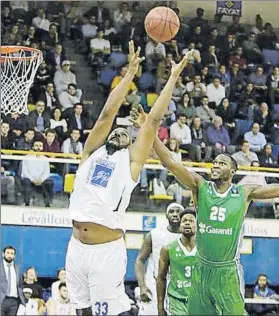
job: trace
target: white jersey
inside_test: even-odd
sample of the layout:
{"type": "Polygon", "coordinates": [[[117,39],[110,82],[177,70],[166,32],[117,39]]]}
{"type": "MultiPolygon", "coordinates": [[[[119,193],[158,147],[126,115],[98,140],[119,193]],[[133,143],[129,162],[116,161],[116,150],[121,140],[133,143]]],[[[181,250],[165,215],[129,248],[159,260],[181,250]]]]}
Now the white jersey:
{"type": "Polygon", "coordinates": [[[61,303],[57,298],[56,303],[56,314],[54,315],[70,315],[71,309],[71,307],[70,302],[65,303],[61,303]]]}
{"type": "Polygon", "coordinates": [[[131,194],[137,183],[132,179],[130,167],[130,154],[128,148],[117,151],[112,155],[108,155],[105,145],[95,151],[79,168],[76,174],[74,185],[74,189],[70,199],[69,211],[71,219],[81,222],[91,222],[105,226],[112,229],[122,229],[124,232],[124,218],[125,212],[130,202],[131,194]]]}
{"type": "Polygon", "coordinates": [[[173,233],[169,231],[166,226],[166,228],[158,228],[151,230],[152,248],[152,252],[149,258],[146,274],[146,278],[152,277],[157,279],[158,274],[159,264],[160,254],[162,247],[167,245],[171,242],[175,240],[176,240],[176,238],[182,234],[178,233],[173,233]]]}

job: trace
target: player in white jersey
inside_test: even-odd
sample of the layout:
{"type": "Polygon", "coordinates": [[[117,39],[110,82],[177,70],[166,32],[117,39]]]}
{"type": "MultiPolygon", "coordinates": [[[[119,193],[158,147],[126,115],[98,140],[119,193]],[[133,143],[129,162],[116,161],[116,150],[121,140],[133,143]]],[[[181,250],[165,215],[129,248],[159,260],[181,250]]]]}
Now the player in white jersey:
{"type": "MultiPolygon", "coordinates": [[[[124,288],[124,278],[126,271],[126,250],[123,236],[125,231],[124,224],[124,216],[130,200],[131,194],[138,182],[140,173],[151,150],[162,118],[167,110],[173,90],[181,72],[185,66],[190,55],[186,55],[179,64],[173,63],[170,77],[159,97],[150,112],[148,117],[142,126],[134,143],[132,145],[130,135],[125,128],[117,128],[110,133],[115,117],[129,90],[142,58],[140,58],[140,47],[135,54],[133,41],[129,45],[130,62],[127,72],[122,80],[110,94],[98,119],[87,139],[76,176],[74,184],[74,189],[70,199],[69,211],[73,224],[73,233],[68,246],[66,261],[67,285],[71,302],[76,308],[78,315],[117,315],[130,309],[130,303],[124,288]]],[[[140,121],[134,123],[141,125],[140,121]]]]}
{"type": "Polygon", "coordinates": [[[179,213],[184,210],[183,205],[176,203],[171,203],[167,208],[166,213],[166,217],[169,223],[167,227],[153,229],[150,233],[146,234],[143,244],[139,252],[135,265],[135,272],[139,287],[140,287],[141,305],[139,311],[139,315],[158,315],[156,283],[158,274],[159,262],[161,248],[167,244],[175,240],[180,234],[180,226],[179,213]],[[148,264],[145,274],[145,265],[148,259],[148,264]]]}
{"type": "Polygon", "coordinates": [[[66,283],[60,283],[58,287],[59,293],[58,297],[56,298],[50,298],[47,303],[47,315],[76,315],[75,310],[71,304],[69,299],[68,292],[66,285],[66,283]]]}

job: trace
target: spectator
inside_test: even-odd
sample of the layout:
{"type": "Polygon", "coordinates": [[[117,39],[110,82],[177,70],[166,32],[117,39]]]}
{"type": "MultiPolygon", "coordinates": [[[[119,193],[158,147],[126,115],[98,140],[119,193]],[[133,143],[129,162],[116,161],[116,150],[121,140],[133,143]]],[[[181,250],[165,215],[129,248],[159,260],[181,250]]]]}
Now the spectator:
{"type": "Polygon", "coordinates": [[[65,6],[63,2],[58,1],[54,3],[50,2],[48,2],[47,7],[47,17],[50,22],[52,22],[52,25],[58,25],[59,27],[59,34],[61,34],[62,38],[63,38],[66,32],[65,10],[65,6]]]}
{"type": "Polygon", "coordinates": [[[229,87],[231,82],[231,78],[230,74],[227,70],[226,65],[221,64],[218,70],[214,75],[220,78],[220,79],[221,84],[226,88],[224,89],[229,90],[229,87]]]}
{"type": "Polygon", "coordinates": [[[259,160],[261,168],[262,167],[266,167],[270,168],[277,167],[278,169],[278,162],[276,158],[278,158],[279,157],[274,158],[274,157],[272,154],[272,144],[267,143],[264,147],[262,152],[258,154],[259,156],[259,160]]]}
{"type": "MultiPolygon", "coordinates": [[[[53,195],[53,180],[49,179],[50,173],[50,165],[48,161],[46,161],[44,156],[31,154],[26,156],[31,158],[32,160],[23,160],[22,163],[22,169],[21,174],[23,186],[23,194],[24,198],[25,206],[29,206],[32,193],[34,187],[35,188],[40,189],[44,196],[45,207],[49,207],[52,201],[53,195]],[[32,159],[35,158],[36,156],[36,160],[32,159]]],[[[36,152],[43,152],[43,141],[35,141],[32,149],[36,152]]],[[[35,294],[33,287],[33,295],[35,294]]]]}
{"type": "Polygon", "coordinates": [[[264,147],[266,144],[266,139],[264,134],[260,132],[260,128],[259,124],[255,122],[252,126],[252,130],[248,132],[245,133],[244,138],[245,140],[249,142],[250,148],[252,151],[257,152],[261,151],[264,147]]]}
{"type": "Polygon", "coordinates": [[[207,86],[207,90],[206,94],[210,103],[213,102],[215,103],[215,107],[217,107],[217,105],[219,105],[222,99],[225,98],[225,89],[223,85],[221,85],[219,77],[214,77],[213,80],[213,82],[207,86]]]}
{"type": "MultiPolygon", "coordinates": [[[[55,73],[54,78],[54,82],[56,90],[57,95],[59,98],[60,93],[63,91],[67,91],[68,87],[69,84],[72,83],[77,84],[76,77],[76,75],[72,72],[70,70],[70,61],[68,60],[64,60],[62,63],[62,69],[58,69],[55,73]]],[[[81,98],[82,92],[80,89],[77,89],[77,94],[79,98],[81,98]]]]}
{"type": "Polygon", "coordinates": [[[245,76],[243,72],[241,70],[240,72],[239,65],[237,64],[233,64],[231,69],[230,72],[231,81],[230,92],[230,101],[235,102],[237,102],[240,94],[243,89],[243,86],[245,82],[245,76]]]}
{"type": "Polygon", "coordinates": [[[211,28],[210,34],[207,40],[207,46],[209,47],[211,45],[215,46],[216,55],[217,54],[221,53],[220,52],[220,38],[218,33],[218,29],[216,27],[212,27],[214,28],[211,28]]]}
{"type": "Polygon", "coordinates": [[[210,72],[213,73],[217,71],[219,64],[216,54],[216,49],[215,45],[211,44],[210,44],[206,52],[202,54],[202,61],[205,66],[207,66],[210,72]]]}
{"type": "MultiPolygon", "coordinates": [[[[243,105],[247,105],[250,100],[254,105],[256,102],[256,93],[254,89],[254,84],[250,82],[248,82],[245,87],[244,89],[240,94],[239,98],[240,106],[243,105]]],[[[245,115],[246,117],[246,114],[245,115]]]]}
{"type": "Polygon", "coordinates": [[[91,39],[90,44],[91,51],[90,60],[91,65],[95,74],[97,70],[99,70],[108,62],[108,58],[110,54],[111,50],[111,48],[109,40],[103,38],[104,34],[104,30],[100,28],[99,28],[97,32],[97,37],[93,39],[91,39]]]}
{"type": "Polygon", "coordinates": [[[200,51],[204,50],[205,42],[205,40],[202,34],[202,29],[200,25],[197,25],[193,27],[193,31],[191,37],[190,36],[190,41],[195,44],[195,48],[199,50],[200,51]]]}
{"type": "Polygon", "coordinates": [[[76,129],[72,129],[71,133],[69,138],[64,141],[62,145],[62,152],[66,154],[70,153],[71,154],[81,155],[83,150],[83,146],[81,142],[79,140],[81,135],[80,134],[80,130],[76,129]]]}
{"type": "Polygon", "coordinates": [[[207,145],[206,135],[205,131],[201,126],[201,119],[197,116],[193,117],[193,122],[191,126],[191,131],[192,141],[194,149],[192,153],[192,149],[190,154],[190,152],[189,151],[189,156],[192,161],[202,162],[202,156],[204,153],[204,161],[207,162],[211,162],[212,160],[212,147],[207,145]]]}
{"type": "Polygon", "coordinates": [[[56,43],[57,45],[60,39],[58,33],[56,24],[52,23],[51,22],[49,29],[49,33],[46,33],[46,34],[43,39],[44,45],[45,43],[45,48],[47,51],[52,49],[55,45],[56,43]]]}
{"type": "Polygon", "coordinates": [[[250,166],[253,161],[259,161],[258,158],[257,154],[251,151],[250,152],[250,147],[249,142],[244,140],[241,144],[241,151],[239,151],[233,154],[233,158],[237,160],[238,165],[243,166],[250,166]]]}
{"type": "Polygon", "coordinates": [[[169,77],[170,76],[173,58],[172,54],[167,54],[166,58],[160,62],[159,62],[157,70],[156,90],[157,93],[162,90],[162,88],[166,83],[169,77]]]}
{"type": "Polygon", "coordinates": [[[190,128],[186,125],[187,119],[187,117],[186,116],[182,114],[178,114],[177,122],[173,123],[170,127],[170,137],[178,140],[179,142],[179,147],[183,149],[188,150],[192,141],[191,137],[191,133],[190,128]]]}
{"type": "Polygon", "coordinates": [[[169,137],[169,135],[168,130],[166,126],[164,126],[163,121],[162,119],[161,122],[160,126],[158,130],[158,138],[165,144],[167,144],[169,137]]]}
{"type": "Polygon", "coordinates": [[[14,21],[14,19],[11,10],[9,6],[5,6],[1,14],[1,20],[3,29],[4,29],[6,33],[8,30],[12,25],[14,21]]]}
{"type": "Polygon", "coordinates": [[[264,97],[265,97],[267,92],[267,88],[266,83],[267,85],[267,79],[262,66],[258,66],[256,72],[253,72],[249,75],[248,80],[250,82],[254,84],[254,89],[264,97]]]}
{"type": "Polygon", "coordinates": [[[214,110],[208,107],[209,100],[207,96],[203,96],[201,101],[201,105],[194,109],[194,116],[196,116],[200,117],[203,126],[204,126],[211,122],[215,117],[216,116],[214,110]]]}
{"type": "Polygon", "coordinates": [[[48,82],[52,81],[51,80],[51,74],[47,66],[47,64],[45,60],[43,60],[39,67],[39,68],[35,76],[33,85],[32,85],[31,89],[34,100],[37,100],[40,94],[46,89],[48,82]]]}
{"type": "Polygon", "coordinates": [[[32,293],[31,298],[36,300],[38,304],[39,315],[43,315],[46,308],[45,309],[45,304],[42,298],[43,296],[43,289],[42,285],[38,282],[38,276],[35,268],[34,267],[30,267],[25,271],[24,276],[23,288],[27,288],[32,289],[32,293]]]}
{"type": "Polygon", "coordinates": [[[276,118],[275,118],[273,126],[271,129],[271,142],[274,144],[279,145],[279,116],[276,118]]]}
{"type": "Polygon", "coordinates": [[[47,61],[50,68],[53,73],[56,71],[61,69],[62,65],[62,64],[67,58],[63,52],[63,48],[61,44],[57,43],[56,43],[54,51],[49,51],[47,55],[47,61]]]}
{"type": "Polygon", "coordinates": [[[168,108],[164,116],[164,119],[167,126],[169,126],[174,122],[176,121],[176,113],[177,111],[175,103],[172,99],[169,104],[168,108]]]}
{"type": "Polygon", "coordinates": [[[24,134],[24,138],[20,138],[17,143],[16,145],[16,149],[19,150],[24,150],[29,151],[33,148],[33,144],[35,135],[35,133],[34,129],[30,129],[32,128],[28,129],[27,129],[24,134]]]}
{"type": "Polygon", "coordinates": [[[244,57],[243,59],[243,48],[240,46],[236,48],[236,51],[234,55],[230,57],[229,62],[230,67],[231,67],[235,64],[238,64],[240,70],[246,70],[247,68],[247,61],[244,57]]]}
{"type": "Polygon", "coordinates": [[[76,84],[72,83],[70,83],[69,85],[68,83],[68,87],[67,91],[62,91],[59,96],[59,101],[62,106],[62,109],[63,111],[67,109],[73,108],[74,104],[78,103],[80,102],[80,98],[78,93],[77,92],[77,88],[76,84]]]}
{"type": "Polygon", "coordinates": [[[56,95],[54,90],[54,86],[52,82],[48,82],[46,86],[46,91],[42,92],[39,96],[38,100],[40,100],[44,102],[46,106],[46,110],[50,112],[52,110],[59,105],[58,99],[56,95]]]}
{"type": "Polygon", "coordinates": [[[194,99],[195,101],[195,103],[199,103],[202,97],[206,95],[206,85],[203,83],[201,83],[201,76],[199,75],[195,75],[192,81],[188,82],[186,86],[186,90],[189,94],[189,97],[194,99]]]}
{"type": "Polygon", "coordinates": [[[260,131],[265,134],[269,134],[270,132],[270,130],[273,124],[273,119],[271,114],[268,108],[268,106],[265,102],[261,103],[261,104],[259,109],[255,110],[254,119],[260,126],[260,131]]]}
{"type": "Polygon", "coordinates": [[[27,34],[23,36],[23,40],[22,44],[25,46],[29,46],[30,47],[33,42],[37,42],[38,40],[38,39],[35,33],[36,30],[34,26],[30,25],[28,29],[28,33],[27,34]]]}
{"type": "Polygon", "coordinates": [[[15,180],[14,176],[11,175],[9,171],[8,173],[2,165],[1,168],[1,197],[4,196],[8,197],[7,198],[7,204],[9,204],[13,205],[15,202],[15,180]]]}
{"type": "Polygon", "coordinates": [[[227,33],[224,40],[223,39],[222,44],[220,48],[222,53],[221,57],[221,62],[227,64],[227,61],[230,56],[235,52],[237,44],[236,37],[236,35],[231,33],[227,33]]]}
{"type": "Polygon", "coordinates": [[[61,152],[60,149],[60,145],[58,141],[57,139],[56,141],[56,134],[55,130],[49,129],[45,132],[46,137],[43,141],[43,151],[46,152],[57,153],[61,152]]]}
{"type": "Polygon", "coordinates": [[[272,25],[269,22],[264,25],[264,30],[263,32],[259,34],[258,39],[259,47],[262,49],[267,49],[272,50],[276,49],[277,37],[276,33],[275,33],[272,25]]]}
{"type": "Polygon", "coordinates": [[[222,125],[223,123],[222,118],[218,116],[217,116],[213,119],[213,123],[208,126],[206,130],[207,137],[208,139],[208,143],[213,146],[214,157],[215,156],[222,153],[227,153],[232,154],[235,150],[234,146],[231,145],[229,134],[226,128],[222,125]]]}
{"type": "Polygon", "coordinates": [[[57,298],[50,298],[47,303],[47,314],[50,315],[76,315],[76,312],[74,308],[70,303],[68,292],[66,285],[66,283],[60,283],[58,290],[59,290],[59,294],[57,298]]]}
{"type": "Polygon", "coordinates": [[[212,29],[215,28],[218,30],[218,33],[220,37],[224,37],[227,33],[227,27],[225,22],[222,22],[222,19],[223,15],[218,13],[217,12],[214,16],[214,19],[211,23],[211,27],[212,29]]]}
{"type": "Polygon", "coordinates": [[[110,20],[110,13],[109,9],[104,7],[104,1],[97,1],[97,6],[93,6],[90,10],[85,13],[84,16],[87,17],[94,16],[96,20],[99,24],[105,22],[106,20],[110,20]]]}
{"type": "Polygon", "coordinates": [[[11,131],[10,133],[10,128],[9,123],[3,122],[1,124],[1,148],[3,149],[7,149],[11,150],[14,149],[14,141],[11,131]]]}
{"type": "Polygon", "coordinates": [[[51,288],[51,297],[55,299],[59,298],[59,285],[66,282],[66,270],[64,268],[60,268],[57,272],[57,276],[58,280],[52,283],[51,288]]]}
{"type": "Polygon", "coordinates": [[[122,31],[122,28],[124,24],[130,23],[131,19],[132,16],[127,2],[122,2],[119,7],[119,8],[114,11],[114,25],[116,29],[118,32],[122,31]]]}
{"type": "Polygon", "coordinates": [[[96,22],[96,18],[93,16],[91,16],[87,18],[84,18],[84,23],[81,28],[82,33],[84,40],[86,44],[89,43],[91,39],[95,37],[97,35],[97,31],[98,27],[96,22]]]}
{"type": "Polygon", "coordinates": [[[25,114],[20,114],[16,111],[14,111],[9,115],[7,116],[6,120],[9,124],[10,126],[10,130],[12,133],[15,140],[19,139],[19,138],[22,134],[27,128],[27,118],[25,114]]]}
{"type": "Polygon", "coordinates": [[[257,315],[261,315],[276,314],[277,308],[276,310],[276,306],[272,304],[268,304],[268,298],[271,298],[275,293],[269,286],[267,276],[266,274],[259,274],[256,283],[256,285],[253,290],[254,294],[254,298],[266,298],[266,304],[253,304],[252,307],[252,312],[253,312],[257,315]]]}
{"type": "MultiPolygon", "coordinates": [[[[124,105],[135,106],[139,104],[141,99],[140,96],[137,95],[138,90],[137,87],[134,82],[132,82],[128,93],[126,96],[124,105]]],[[[113,90],[121,81],[124,77],[128,69],[127,66],[123,66],[125,67],[122,67],[118,76],[114,77],[112,82],[111,85],[111,90],[113,90]]]]}
{"type": "Polygon", "coordinates": [[[260,14],[257,14],[255,18],[255,25],[251,30],[251,32],[255,34],[256,35],[258,35],[263,32],[264,29],[263,24],[263,19],[262,19],[260,14]]]}
{"type": "Polygon", "coordinates": [[[236,34],[237,38],[242,38],[240,37],[245,36],[245,31],[244,27],[240,24],[240,17],[236,15],[233,15],[232,17],[233,23],[227,27],[229,28],[227,29],[228,33],[236,34]]]}
{"type": "Polygon", "coordinates": [[[175,103],[179,102],[186,91],[186,86],[183,84],[182,77],[180,76],[177,81],[175,87],[173,91],[172,98],[172,99],[175,103]]]}
{"type": "Polygon", "coordinates": [[[135,17],[132,17],[130,23],[124,25],[122,31],[119,35],[121,39],[122,47],[124,52],[128,52],[129,51],[128,44],[130,40],[133,40],[136,47],[138,46],[143,47],[144,47],[144,33],[143,28],[141,24],[142,22],[139,23],[135,17]]]}
{"type": "Polygon", "coordinates": [[[37,14],[35,18],[33,18],[32,23],[36,28],[36,34],[41,41],[45,36],[47,36],[49,32],[50,22],[46,17],[46,15],[43,9],[38,9],[37,14]]]}
{"type": "Polygon", "coordinates": [[[272,75],[269,77],[267,85],[268,86],[269,96],[272,108],[274,106],[275,102],[275,101],[279,102],[279,66],[277,66],[273,68],[273,70],[272,75]]]}
{"type": "Polygon", "coordinates": [[[190,20],[189,25],[191,29],[192,29],[197,26],[201,26],[202,30],[206,32],[208,29],[208,21],[204,19],[203,14],[204,16],[204,9],[202,8],[198,8],[196,11],[196,17],[190,20]]]}
{"type": "Polygon", "coordinates": [[[36,300],[31,298],[33,291],[31,288],[26,287],[23,289],[23,293],[25,301],[23,302],[26,304],[20,304],[16,315],[18,316],[29,315],[39,315],[38,310],[39,310],[39,306],[37,301],[36,300]]]}
{"type": "Polygon", "coordinates": [[[50,126],[50,117],[49,113],[45,110],[45,104],[44,102],[39,100],[36,104],[36,109],[30,112],[28,116],[27,121],[28,128],[34,129],[36,131],[35,132],[43,134],[47,128],[48,129],[50,126]]]}
{"type": "Polygon", "coordinates": [[[204,84],[208,85],[209,84],[211,80],[211,76],[209,75],[209,71],[207,66],[204,66],[201,70],[200,74],[201,78],[201,82],[204,84]]]}
{"type": "Polygon", "coordinates": [[[245,56],[246,56],[248,63],[258,64],[262,62],[263,60],[263,55],[257,43],[256,42],[256,34],[252,32],[251,32],[248,37],[248,39],[244,40],[242,44],[245,56]]]}
{"type": "Polygon", "coordinates": [[[177,110],[178,114],[184,114],[187,118],[187,123],[189,126],[191,122],[194,114],[195,109],[189,96],[189,93],[187,92],[185,93],[184,93],[180,101],[177,106],[177,110]]]}
{"type": "Polygon", "coordinates": [[[140,6],[140,2],[136,1],[134,2],[133,2],[132,6],[132,10],[131,15],[132,13],[132,18],[135,18],[137,24],[138,23],[142,23],[142,21],[143,21],[145,17],[145,13],[140,6]]]}
{"type": "Polygon", "coordinates": [[[11,30],[6,32],[3,37],[2,42],[3,45],[21,45],[22,41],[22,37],[19,33],[19,26],[16,24],[14,24],[11,29],[11,30]]]}
{"type": "Polygon", "coordinates": [[[62,113],[60,108],[54,108],[52,111],[52,113],[50,121],[50,128],[55,131],[58,137],[58,139],[60,143],[65,139],[66,134],[68,130],[67,121],[64,119],[62,119],[62,113]]]}
{"type": "Polygon", "coordinates": [[[115,29],[111,24],[111,20],[105,20],[103,25],[104,29],[104,39],[107,39],[111,44],[115,44],[117,36],[116,37],[117,33],[115,29]]]}
{"type": "Polygon", "coordinates": [[[216,110],[216,115],[221,117],[223,121],[223,123],[225,127],[228,131],[231,139],[231,143],[235,145],[238,138],[240,134],[240,129],[234,118],[234,110],[230,103],[229,102],[228,98],[224,98],[219,105],[216,110]]]}
{"type": "Polygon", "coordinates": [[[3,260],[1,260],[1,294],[0,298],[1,308],[1,315],[16,315],[19,305],[18,303],[25,304],[25,302],[22,290],[22,283],[20,267],[14,263],[16,253],[16,249],[12,246],[6,246],[3,250],[3,260]]]}
{"type": "Polygon", "coordinates": [[[166,50],[164,45],[163,44],[152,39],[151,39],[147,42],[146,46],[145,51],[146,62],[148,70],[150,71],[155,68],[156,68],[160,61],[162,61],[166,56],[166,50]]]}

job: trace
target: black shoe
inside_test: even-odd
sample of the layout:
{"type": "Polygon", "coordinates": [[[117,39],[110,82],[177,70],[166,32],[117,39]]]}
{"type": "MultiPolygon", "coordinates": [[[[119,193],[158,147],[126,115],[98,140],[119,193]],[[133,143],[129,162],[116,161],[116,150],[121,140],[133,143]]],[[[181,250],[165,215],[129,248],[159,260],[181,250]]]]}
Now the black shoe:
{"type": "Polygon", "coordinates": [[[30,206],[30,202],[25,202],[25,206],[30,206]]]}
{"type": "Polygon", "coordinates": [[[47,203],[46,202],[45,207],[50,207],[50,205],[51,204],[47,203]]]}

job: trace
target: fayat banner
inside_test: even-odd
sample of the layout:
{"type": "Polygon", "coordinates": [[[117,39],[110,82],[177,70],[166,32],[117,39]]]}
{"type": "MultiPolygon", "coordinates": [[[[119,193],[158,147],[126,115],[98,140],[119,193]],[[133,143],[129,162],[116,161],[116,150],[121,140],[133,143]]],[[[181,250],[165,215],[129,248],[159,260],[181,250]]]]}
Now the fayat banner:
{"type": "MultiPolygon", "coordinates": [[[[3,205],[1,208],[1,224],[4,225],[53,227],[68,228],[72,227],[71,220],[69,217],[67,209],[45,209],[33,207],[16,207],[3,205]]],[[[167,224],[165,214],[157,214],[137,212],[127,212],[125,218],[125,223],[124,225],[127,231],[136,233],[150,231],[151,229],[163,227],[167,224]]],[[[279,238],[279,220],[271,219],[254,219],[246,218],[244,224],[244,236],[249,237],[260,237],[279,238]]],[[[200,223],[198,228],[202,234],[219,234],[228,235],[233,234],[234,226],[226,229],[217,229],[212,226],[200,223]]]]}
{"type": "Polygon", "coordinates": [[[216,13],[228,16],[241,16],[242,14],[242,1],[240,0],[236,1],[217,1],[216,13]]]}

